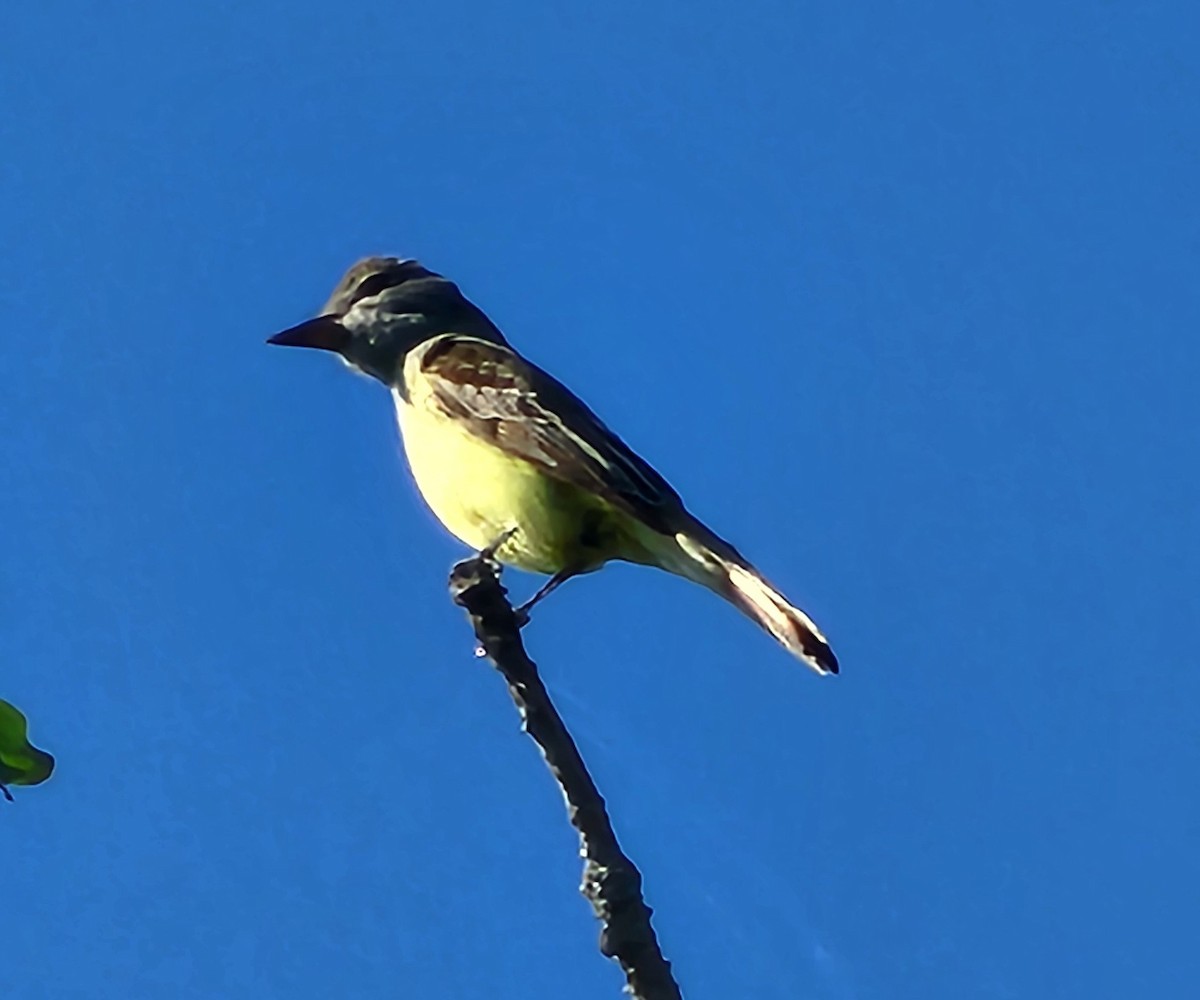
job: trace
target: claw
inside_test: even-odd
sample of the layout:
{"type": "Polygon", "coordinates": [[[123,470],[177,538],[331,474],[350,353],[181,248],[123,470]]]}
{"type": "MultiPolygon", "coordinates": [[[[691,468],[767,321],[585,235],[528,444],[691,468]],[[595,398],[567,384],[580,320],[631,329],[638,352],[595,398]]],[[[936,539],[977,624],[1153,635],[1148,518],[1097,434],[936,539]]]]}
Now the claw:
{"type": "Polygon", "coordinates": [[[514,526],[505,531],[495,540],[480,551],[478,557],[483,560],[489,562],[496,563],[495,552],[518,532],[518,527],[514,526]]]}
{"type": "Polygon", "coordinates": [[[573,568],[565,568],[552,576],[530,599],[518,607],[514,611],[520,627],[524,627],[530,621],[530,613],[535,606],[567,580],[576,575],[578,571],[573,568]]]}

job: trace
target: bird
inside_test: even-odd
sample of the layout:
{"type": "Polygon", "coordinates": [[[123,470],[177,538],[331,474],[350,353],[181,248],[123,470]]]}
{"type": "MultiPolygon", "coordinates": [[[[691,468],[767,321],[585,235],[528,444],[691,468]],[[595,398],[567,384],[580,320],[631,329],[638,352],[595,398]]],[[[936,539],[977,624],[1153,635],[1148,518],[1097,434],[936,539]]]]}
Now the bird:
{"type": "Polygon", "coordinates": [[[269,337],[268,344],[318,349],[338,355],[348,366],[382,383],[392,394],[406,457],[418,490],[436,517],[458,540],[501,563],[550,577],[519,612],[524,623],[533,607],[568,579],[617,560],[660,568],[714,591],[776,639],[786,650],[821,675],[838,674],[839,663],[822,632],[805,612],[788,601],[745,557],[688,511],[677,492],[569,389],[516,351],[494,323],[448,279],[410,258],[371,256],[350,266],[317,316],[269,337]]]}

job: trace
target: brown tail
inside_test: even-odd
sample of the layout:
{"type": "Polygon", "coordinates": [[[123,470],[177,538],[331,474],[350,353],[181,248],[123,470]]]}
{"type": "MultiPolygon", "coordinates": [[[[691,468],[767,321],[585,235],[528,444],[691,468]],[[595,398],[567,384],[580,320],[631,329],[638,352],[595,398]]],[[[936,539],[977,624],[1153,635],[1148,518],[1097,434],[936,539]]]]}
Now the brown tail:
{"type": "Polygon", "coordinates": [[[820,674],[836,674],[839,670],[838,662],[824,636],[805,612],[794,606],[731,546],[696,521],[694,527],[673,536],[680,549],[680,557],[665,567],[707,587],[723,597],[776,638],[786,649],[820,674]]]}

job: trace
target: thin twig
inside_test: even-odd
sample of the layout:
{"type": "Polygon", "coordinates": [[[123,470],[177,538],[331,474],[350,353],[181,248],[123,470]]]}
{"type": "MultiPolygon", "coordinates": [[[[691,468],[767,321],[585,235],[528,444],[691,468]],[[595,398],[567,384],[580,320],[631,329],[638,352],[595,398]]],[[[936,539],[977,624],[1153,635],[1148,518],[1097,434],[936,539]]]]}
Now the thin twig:
{"type": "Polygon", "coordinates": [[[579,833],[581,854],[585,861],[581,889],[602,924],[599,946],[602,953],[618,962],[626,975],[628,992],[637,1000],[682,1000],[680,990],[661,951],[651,924],[651,911],[641,896],[642,875],[620,848],[602,798],[522,643],[518,621],[499,581],[497,564],[485,558],[473,558],[457,564],[449,577],[452,599],[466,610],[480,646],[505,679],[522,720],[523,728],[538,746],[566,801],[569,820],[579,833]]]}

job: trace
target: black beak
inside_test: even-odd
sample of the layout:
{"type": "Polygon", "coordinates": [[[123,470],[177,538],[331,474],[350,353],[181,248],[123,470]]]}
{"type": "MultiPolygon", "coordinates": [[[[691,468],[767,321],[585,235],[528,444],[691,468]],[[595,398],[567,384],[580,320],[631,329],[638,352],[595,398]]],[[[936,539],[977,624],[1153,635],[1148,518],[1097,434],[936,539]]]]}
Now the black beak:
{"type": "Polygon", "coordinates": [[[276,345],[305,347],[325,350],[343,354],[350,340],[350,333],[333,314],[315,318],[283,331],[269,338],[266,343],[276,345]]]}

